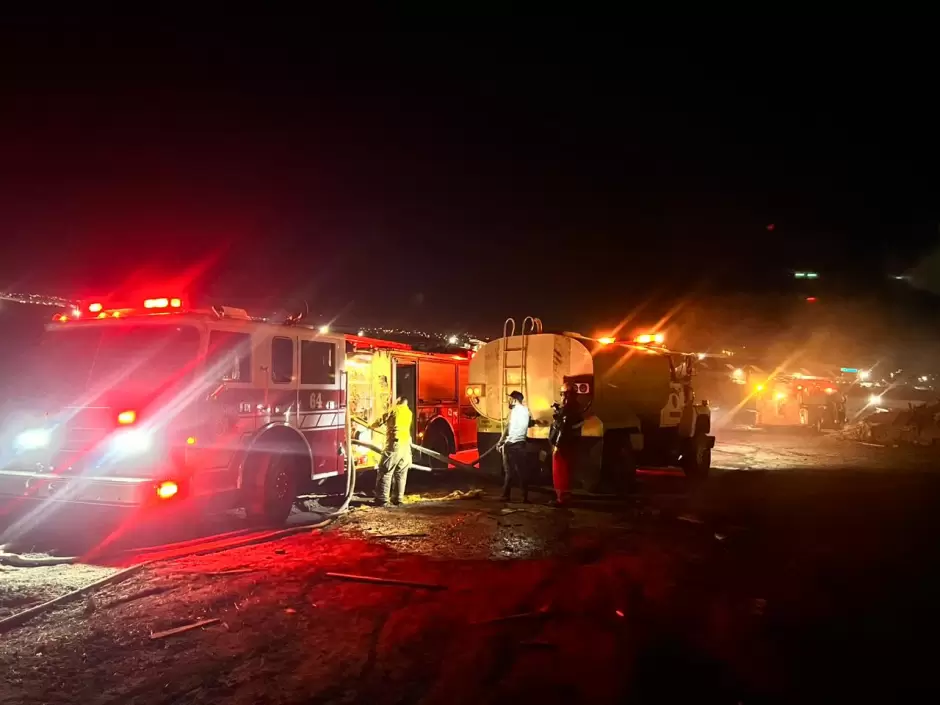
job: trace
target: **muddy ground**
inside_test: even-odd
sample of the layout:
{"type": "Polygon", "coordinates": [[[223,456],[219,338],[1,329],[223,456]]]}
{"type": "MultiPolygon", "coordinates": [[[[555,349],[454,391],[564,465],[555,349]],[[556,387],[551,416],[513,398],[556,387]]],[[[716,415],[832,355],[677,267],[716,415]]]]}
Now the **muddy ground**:
{"type": "MultiPolygon", "coordinates": [[[[459,476],[411,484],[422,495],[402,509],[373,509],[361,504],[328,527],[261,544],[200,556],[172,558],[173,550],[100,557],[79,565],[44,568],[0,567],[0,618],[146,558],[162,558],[129,579],[67,604],[0,635],[0,703],[325,703],[678,702],[809,702],[921,698],[936,690],[933,668],[940,588],[940,476],[935,455],[871,447],[824,437],[738,431],[720,437],[713,479],[694,492],[674,473],[643,474],[638,492],[627,501],[584,499],[572,511],[497,502],[498,488],[459,476]],[[398,579],[425,586],[376,585],[329,577],[330,572],[398,579]],[[483,487],[484,499],[442,499],[452,488],[483,487]],[[193,631],[154,639],[159,632],[207,619],[219,620],[193,631]]],[[[71,518],[68,530],[16,536],[16,549],[38,551],[100,545],[107,529],[71,518]]],[[[164,536],[123,537],[121,548],[164,540],[180,541],[241,528],[236,517],[215,518],[199,524],[180,522],[164,536]]]]}

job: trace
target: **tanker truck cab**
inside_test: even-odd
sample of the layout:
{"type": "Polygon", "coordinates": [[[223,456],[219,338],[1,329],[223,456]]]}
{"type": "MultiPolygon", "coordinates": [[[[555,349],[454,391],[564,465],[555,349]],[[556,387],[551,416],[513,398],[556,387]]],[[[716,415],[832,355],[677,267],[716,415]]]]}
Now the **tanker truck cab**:
{"type": "MultiPolygon", "coordinates": [[[[590,338],[574,333],[544,333],[538,331],[522,336],[506,336],[480,347],[470,364],[468,390],[473,389],[471,400],[479,414],[478,441],[481,454],[495,443],[506,423],[505,397],[516,388],[523,393],[535,423],[529,434],[529,443],[543,473],[550,476],[551,450],[547,435],[551,423],[554,404],[560,402],[562,387],[583,386],[577,398],[584,415],[573,479],[589,490],[606,489],[622,490],[631,484],[637,467],[680,467],[691,480],[707,477],[715,438],[710,434],[710,411],[706,402],[696,402],[693,389],[695,355],[666,350],[659,334],[649,334],[630,341],[590,338]]],[[[494,456],[483,469],[500,472],[499,458],[494,456]]]]}

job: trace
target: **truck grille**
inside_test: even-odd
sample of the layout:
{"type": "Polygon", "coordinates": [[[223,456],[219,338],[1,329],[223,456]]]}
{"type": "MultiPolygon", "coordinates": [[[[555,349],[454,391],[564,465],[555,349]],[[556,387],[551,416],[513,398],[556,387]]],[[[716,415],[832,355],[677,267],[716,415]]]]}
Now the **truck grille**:
{"type": "Polygon", "coordinates": [[[61,452],[78,452],[90,450],[103,441],[106,437],[115,427],[114,416],[111,407],[70,407],[65,410],[68,415],[60,447],[61,452]]]}

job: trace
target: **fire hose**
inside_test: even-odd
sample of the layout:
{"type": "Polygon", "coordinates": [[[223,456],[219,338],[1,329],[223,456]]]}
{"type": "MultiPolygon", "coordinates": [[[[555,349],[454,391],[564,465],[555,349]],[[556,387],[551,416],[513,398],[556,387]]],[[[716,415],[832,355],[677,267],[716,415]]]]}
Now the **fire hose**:
{"type": "MultiPolygon", "coordinates": [[[[412,442],[411,443],[412,450],[425,455],[441,462],[454,465],[454,467],[470,471],[476,471],[481,460],[495,449],[495,445],[470,464],[461,461],[452,456],[443,454],[412,442]]],[[[363,447],[382,456],[384,450],[376,445],[357,439],[351,439],[352,444],[363,447]]],[[[368,423],[357,417],[351,417],[356,424],[380,434],[385,435],[383,431],[372,429],[368,423]]],[[[431,473],[432,468],[424,465],[412,464],[411,468],[431,473]]]]}

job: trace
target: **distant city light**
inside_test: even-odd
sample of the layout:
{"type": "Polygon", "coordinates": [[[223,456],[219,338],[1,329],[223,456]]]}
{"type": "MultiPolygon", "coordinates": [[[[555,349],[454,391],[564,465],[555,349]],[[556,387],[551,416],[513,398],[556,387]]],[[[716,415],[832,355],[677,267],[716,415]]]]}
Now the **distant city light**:
{"type": "Polygon", "coordinates": [[[794,273],[794,277],[800,279],[817,279],[819,276],[817,272],[810,272],[798,271],[794,273]]]}
{"type": "Polygon", "coordinates": [[[858,374],[859,379],[864,381],[870,379],[870,370],[860,370],[859,369],[858,374]]]}
{"type": "Polygon", "coordinates": [[[455,335],[450,335],[448,338],[448,343],[452,345],[458,344],[457,343],[459,338],[455,335]]]}

